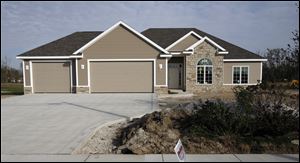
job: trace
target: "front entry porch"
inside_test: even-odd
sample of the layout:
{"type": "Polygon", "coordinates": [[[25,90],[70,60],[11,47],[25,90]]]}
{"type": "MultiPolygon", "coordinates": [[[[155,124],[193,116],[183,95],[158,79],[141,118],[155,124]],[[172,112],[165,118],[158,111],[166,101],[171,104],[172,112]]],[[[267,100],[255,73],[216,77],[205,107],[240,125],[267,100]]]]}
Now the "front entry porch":
{"type": "Polygon", "coordinates": [[[185,90],[185,68],[184,57],[172,57],[168,62],[168,89],[177,90],[185,90]]]}

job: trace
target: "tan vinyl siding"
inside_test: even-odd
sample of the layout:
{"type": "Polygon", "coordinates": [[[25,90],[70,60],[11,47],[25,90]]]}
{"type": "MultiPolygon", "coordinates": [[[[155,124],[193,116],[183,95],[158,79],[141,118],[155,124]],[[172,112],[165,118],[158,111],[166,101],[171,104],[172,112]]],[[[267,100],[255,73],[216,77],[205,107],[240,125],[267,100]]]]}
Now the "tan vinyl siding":
{"type": "Polygon", "coordinates": [[[71,90],[71,83],[70,66],[70,62],[33,62],[32,65],[33,85],[33,89],[35,93],[45,92],[49,93],[50,92],[70,92],[71,90]]]}
{"type": "Polygon", "coordinates": [[[78,59],[78,66],[77,64],[78,70],[78,85],[81,86],[87,86],[88,84],[87,68],[87,62],[86,58],[81,58],[83,59],[78,59]],[[84,69],[82,69],[81,65],[84,65],[84,69]]]}
{"type": "Polygon", "coordinates": [[[170,51],[182,51],[189,47],[198,41],[200,40],[195,36],[193,35],[190,35],[183,40],[170,49],[170,51]]]}
{"type": "Polygon", "coordinates": [[[91,92],[153,92],[153,62],[90,62],[90,70],[91,92]]]}
{"type": "Polygon", "coordinates": [[[165,68],[165,59],[158,57],[161,52],[128,30],[122,26],[119,26],[92,45],[86,49],[83,53],[84,58],[78,60],[78,75],[79,85],[88,85],[87,66],[87,59],[157,59],[157,74],[156,79],[157,84],[165,84],[165,69],[159,70],[158,64],[161,63],[165,68]],[[81,68],[81,64],[85,64],[85,68],[83,71],[81,68]]]}
{"type": "Polygon", "coordinates": [[[30,68],[31,70],[30,64],[28,60],[24,60],[24,68],[25,74],[24,72],[25,76],[25,79],[23,79],[25,82],[25,86],[31,86],[30,75],[30,68]],[[26,68],[26,64],[29,68],[27,71],[26,68]]]}
{"type": "Polygon", "coordinates": [[[256,84],[258,79],[259,80],[260,80],[261,72],[261,62],[224,62],[224,84],[232,84],[232,67],[235,66],[249,66],[249,84],[256,84]]]}
{"type": "Polygon", "coordinates": [[[166,59],[157,59],[156,62],[156,85],[165,85],[166,83],[165,75],[166,71],[166,59]],[[162,69],[159,68],[159,64],[163,65],[162,66],[162,69]]]}
{"type": "Polygon", "coordinates": [[[123,58],[121,59],[138,58],[156,58],[157,56],[160,52],[156,49],[123,27],[119,26],[94,44],[88,48],[83,52],[88,58],[114,59],[118,59],[123,58]]]}

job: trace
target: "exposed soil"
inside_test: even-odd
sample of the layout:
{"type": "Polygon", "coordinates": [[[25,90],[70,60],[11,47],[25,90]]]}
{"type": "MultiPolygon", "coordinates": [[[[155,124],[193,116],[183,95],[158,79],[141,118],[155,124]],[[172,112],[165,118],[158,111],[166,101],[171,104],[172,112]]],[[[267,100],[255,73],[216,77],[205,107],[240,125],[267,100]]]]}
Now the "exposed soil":
{"type": "MultiPolygon", "coordinates": [[[[133,154],[145,154],[174,153],[174,148],[178,140],[181,139],[186,152],[192,154],[211,154],[240,153],[299,153],[299,146],[294,143],[283,141],[279,138],[278,140],[272,139],[269,141],[261,141],[261,138],[257,138],[248,140],[243,138],[239,138],[230,136],[210,137],[196,136],[189,132],[187,124],[186,122],[190,121],[190,117],[194,114],[197,109],[201,109],[201,105],[202,100],[199,100],[199,96],[195,96],[192,98],[176,98],[160,99],[159,102],[161,111],[157,111],[131,121],[118,123],[100,128],[84,145],[76,150],[75,154],[98,154],[102,153],[133,154]]],[[[299,92],[289,92],[289,95],[286,100],[287,104],[292,105],[299,109],[299,92]]],[[[230,96],[226,102],[227,105],[233,105],[234,100],[230,96]]],[[[293,135],[299,135],[298,131],[297,133],[292,133],[293,135]]]]}
{"type": "Polygon", "coordinates": [[[214,138],[195,136],[189,133],[184,129],[189,126],[184,126],[185,122],[189,120],[189,116],[194,113],[191,105],[197,106],[194,104],[189,104],[184,107],[185,109],[176,108],[172,109],[166,109],[160,112],[156,112],[146,115],[142,118],[133,120],[124,128],[119,131],[118,136],[114,141],[114,144],[119,147],[115,149],[114,148],[113,153],[135,154],[149,154],[170,153],[174,153],[174,148],[179,138],[182,141],[186,152],[192,154],[214,154],[237,153],[298,153],[298,146],[291,143],[283,143],[275,144],[271,142],[256,142],[254,141],[247,143],[247,141],[240,142],[236,137],[225,136],[214,138]]]}

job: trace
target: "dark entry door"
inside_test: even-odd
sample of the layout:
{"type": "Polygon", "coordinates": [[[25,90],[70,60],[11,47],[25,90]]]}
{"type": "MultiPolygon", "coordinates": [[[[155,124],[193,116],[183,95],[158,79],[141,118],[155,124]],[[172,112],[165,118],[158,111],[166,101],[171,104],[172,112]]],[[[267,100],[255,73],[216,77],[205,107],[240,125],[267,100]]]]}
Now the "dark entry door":
{"type": "Polygon", "coordinates": [[[168,87],[172,89],[180,89],[182,88],[183,70],[182,72],[183,67],[181,63],[169,63],[168,66],[168,87]]]}

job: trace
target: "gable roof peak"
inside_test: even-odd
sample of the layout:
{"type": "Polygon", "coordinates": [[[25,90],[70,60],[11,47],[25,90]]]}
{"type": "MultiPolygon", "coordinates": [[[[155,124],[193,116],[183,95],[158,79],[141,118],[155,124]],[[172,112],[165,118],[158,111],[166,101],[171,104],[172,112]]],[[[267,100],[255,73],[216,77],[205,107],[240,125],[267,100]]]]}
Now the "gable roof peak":
{"type": "Polygon", "coordinates": [[[118,22],[109,28],[89,42],[74,52],[75,55],[81,53],[86,49],[92,45],[100,39],[104,37],[104,36],[112,31],[117,27],[121,25],[128,29],[128,30],[132,32],[139,37],[153,46],[157,49],[166,54],[170,53],[163,48],[157,44],[140,33],[122,21],[120,21],[118,22]]]}

